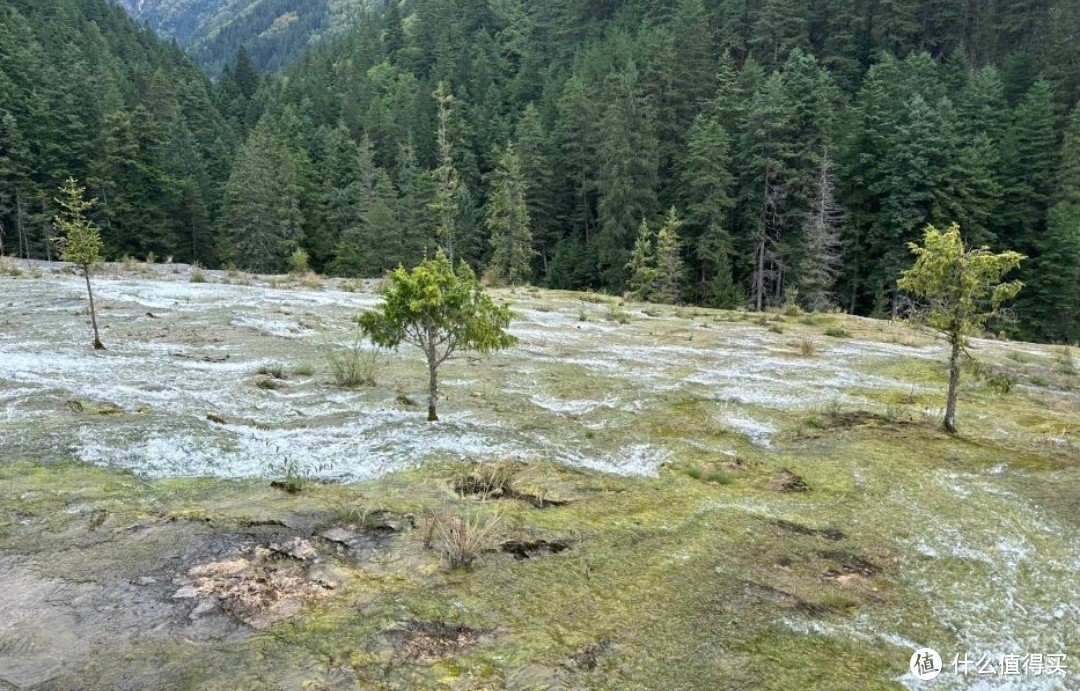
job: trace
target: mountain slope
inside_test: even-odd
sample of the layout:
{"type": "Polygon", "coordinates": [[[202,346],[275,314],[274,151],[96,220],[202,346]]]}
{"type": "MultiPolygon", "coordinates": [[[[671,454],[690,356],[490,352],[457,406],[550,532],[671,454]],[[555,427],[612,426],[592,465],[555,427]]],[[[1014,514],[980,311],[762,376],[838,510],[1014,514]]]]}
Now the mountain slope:
{"type": "Polygon", "coordinates": [[[365,4],[364,0],[117,0],[131,15],[147,23],[161,35],[174,39],[185,48],[212,74],[217,74],[242,44],[247,47],[256,65],[265,70],[274,70],[288,64],[310,47],[319,44],[352,24],[365,4]]]}
{"type": "Polygon", "coordinates": [[[231,143],[241,136],[224,121],[211,98],[211,83],[186,54],[136,24],[118,8],[104,0],[13,0],[0,8],[0,250],[23,256],[53,256],[52,199],[58,186],[69,177],[76,177],[98,201],[93,217],[102,227],[107,252],[210,260],[204,250],[211,244],[209,218],[217,203],[219,182],[231,154],[231,143]]]}

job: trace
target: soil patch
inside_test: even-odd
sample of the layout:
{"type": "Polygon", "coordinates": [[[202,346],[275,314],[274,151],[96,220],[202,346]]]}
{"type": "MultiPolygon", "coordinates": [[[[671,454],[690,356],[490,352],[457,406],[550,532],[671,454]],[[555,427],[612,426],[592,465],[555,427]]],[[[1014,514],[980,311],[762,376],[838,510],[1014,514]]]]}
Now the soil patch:
{"type": "Polygon", "coordinates": [[[834,578],[847,574],[857,574],[863,576],[874,576],[881,572],[880,567],[866,559],[853,553],[834,550],[824,550],[817,553],[819,557],[836,563],[837,566],[826,571],[826,576],[834,578]]]}
{"type": "Polygon", "coordinates": [[[533,541],[508,541],[501,544],[497,551],[514,555],[515,559],[522,560],[553,554],[557,554],[569,549],[570,545],[565,542],[541,540],[533,541]]]}
{"type": "Polygon", "coordinates": [[[837,528],[833,527],[829,527],[821,529],[812,528],[794,522],[778,519],[772,522],[778,527],[786,531],[797,534],[812,536],[819,536],[830,540],[837,541],[843,540],[845,536],[843,532],[837,528]]]}
{"type": "Polygon", "coordinates": [[[804,492],[810,489],[803,479],[788,469],[782,469],[771,477],[766,486],[770,490],[781,492],[804,492]]]}
{"type": "Polygon", "coordinates": [[[395,647],[395,655],[398,659],[419,664],[430,664],[444,658],[456,655],[480,643],[489,633],[482,630],[439,622],[411,621],[384,632],[395,647]]]}

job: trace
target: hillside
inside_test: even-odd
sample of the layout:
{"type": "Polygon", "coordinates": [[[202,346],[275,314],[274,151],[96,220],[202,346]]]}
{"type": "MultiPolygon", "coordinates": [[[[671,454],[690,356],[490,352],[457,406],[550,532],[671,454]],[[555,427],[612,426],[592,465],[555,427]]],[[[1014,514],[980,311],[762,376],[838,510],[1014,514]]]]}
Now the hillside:
{"type": "MultiPolygon", "coordinates": [[[[151,41],[102,0],[18,0],[3,10],[3,117],[0,188],[0,220],[6,254],[49,259],[54,190],[70,175],[86,183],[110,259],[152,255],[216,266],[283,273],[298,248],[318,273],[374,279],[399,263],[412,265],[439,247],[484,273],[508,274],[548,288],[646,294],[633,274],[651,270],[664,231],[666,300],[717,308],[798,306],[880,317],[903,313],[910,301],[895,283],[925,227],[958,224],[968,245],[1014,250],[1026,256],[1016,276],[1026,284],[1009,315],[990,326],[996,333],[1050,343],[1080,342],[1080,41],[1080,4],[1070,0],[978,2],[965,17],[956,3],[769,0],[765,3],[631,0],[623,3],[430,0],[389,5],[279,74],[261,75],[250,55],[240,51],[212,87],[189,73],[179,76],[142,55],[109,48],[112,77],[102,86],[80,76],[97,61],[93,26],[151,41]],[[512,267],[496,264],[497,246],[523,247],[512,267]],[[70,55],[51,36],[69,36],[84,54],[70,55]],[[45,96],[33,85],[60,83],[45,96]]],[[[287,7],[262,3],[234,16],[269,26],[287,7]]],[[[306,3],[293,26],[325,20],[305,11],[345,7],[306,3]]],[[[140,5],[142,13],[172,6],[210,15],[210,5],[140,5]]],[[[173,47],[158,44],[151,51],[181,62],[173,47]]]]}
{"type": "Polygon", "coordinates": [[[174,39],[183,47],[212,75],[216,75],[235,58],[238,48],[244,45],[259,69],[274,71],[290,64],[307,51],[343,33],[359,21],[365,4],[364,0],[117,0],[133,17],[148,24],[163,37],[174,39]]]}
{"type": "MultiPolygon", "coordinates": [[[[907,659],[922,644],[952,655],[1040,651],[1077,657],[1080,487],[1078,350],[1002,341],[976,341],[978,358],[1016,382],[1008,392],[965,375],[957,438],[938,431],[945,387],[944,344],[903,324],[837,315],[782,314],[611,304],[593,294],[531,290],[496,292],[513,306],[518,346],[488,359],[457,359],[446,365],[442,423],[423,421],[423,361],[410,350],[381,354],[373,387],[337,388],[325,353],[352,344],[350,319],[377,301],[364,284],[218,272],[133,263],[112,266],[96,281],[106,353],[88,350],[81,281],[54,265],[5,269],[0,295],[20,295],[19,310],[0,317],[0,484],[0,683],[45,688],[165,688],[192,684],[222,688],[440,688],[871,689],[916,688],[907,659]],[[482,522],[498,515],[471,569],[449,571],[433,548],[432,526],[449,516],[482,522]],[[305,482],[296,495],[269,485],[290,477],[305,482]]],[[[1066,688],[1077,679],[1027,676],[1025,688],[1066,688]]],[[[950,671],[935,683],[944,690],[969,686],[950,671]]]]}

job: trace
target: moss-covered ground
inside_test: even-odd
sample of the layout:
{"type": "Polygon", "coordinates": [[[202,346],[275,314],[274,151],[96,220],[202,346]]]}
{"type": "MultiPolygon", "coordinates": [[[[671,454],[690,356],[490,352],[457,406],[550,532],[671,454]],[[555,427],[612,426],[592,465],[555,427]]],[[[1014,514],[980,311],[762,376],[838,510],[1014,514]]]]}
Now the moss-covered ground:
{"type": "MultiPolygon", "coordinates": [[[[349,332],[334,320],[370,302],[371,295],[278,286],[273,291],[321,296],[285,316],[298,333],[250,333],[233,303],[186,304],[187,292],[150,307],[146,289],[171,280],[121,277],[102,290],[106,321],[111,310],[115,367],[151,360],[134,381],[83,387],[96,369],[77,336],[49,336],[64,320],[80,325],[75,299],[64,278],[0,278],[0,301],[16,303],[21,290],[33,307],[4,317],[0,353],[42,368],[25,374],[0,365],[5,417],[0,417],[0,665],[0,684],[42,688],[681,689],[862,689],[919,687],[906,670],[915,647],[934,646],[949,663],[955,654],[1067,653],[1073,676],[982,680],[1016,688],[1075,688],[1080,670],[1080,378],[1069,370],[1080,351],[1015,343],[978,340],[975,355],[1014,382],[1008,392],[972,375],[964,379],[958,437],[938,430],[945,371],[933,336],[898,324],[831,315],[766,315],[628,305],[629,324],[607,319],[608,308],[594,296],[534,291],[500,292],[522,315],[519,348],[488,361],[462,360],[447,367],[446,428],[420,445],[403,438],[428,433],[394,397],[420,395],[419,365],[405,352],[388,357],[375,390],[343,394],[330,385],[314,342],[349,332]],[[258,631],[218,615],[202,619],[177,603],[175,578],[191,567],[281,538],[283,531],[320,541],[321,560],[334,569],[333,593],[258,631]],[[488,547],[468,569],[450,569],[432,546],[432,525],[450,516],[499,517],[488,547]],[[270,486],[275,473],[244,460],[290,442],[304,445],[318,477],[321,444],[331,470],[293,494],[270,486]],[[415,528],[380,533],[362,557],[335,552],[319,535],[341,525],[375,535],[371,515],[412,515],[415,528]],[[499,462],[520,497],[460,495],[454,481],[499,462]],[[258,389],[256,367],[269,362],[313,373],[287,375],[285,392],[258,389]],[[565,550],[524,559],[494,549],[509,540],[558,542],[565,550]],[[771,483],[785,469],[804,479],[806,492],[778,492],[771,483]],[[230,362],[187,367],[191,357],[228,353],[230,362]],[[349,409],[380,418],[379,426],[362,426],[349,409]],[[379,443],[409,416],[405,432],[379,443]],[[36,343],[34,360],[20,344],[36,343]]],[[[953,675],[950,666],[934,687],[967,688],[977,679],[953,675]]],[[[242,292],[244,301],[276,299],[242,292]]]]}

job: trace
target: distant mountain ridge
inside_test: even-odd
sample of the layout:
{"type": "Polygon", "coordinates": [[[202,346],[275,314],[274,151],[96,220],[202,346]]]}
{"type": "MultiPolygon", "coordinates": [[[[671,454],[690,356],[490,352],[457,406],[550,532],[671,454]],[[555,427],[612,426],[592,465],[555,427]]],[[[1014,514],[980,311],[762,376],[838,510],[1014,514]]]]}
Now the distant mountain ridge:
{"type": "Polygon", "coordinates": [[[240,45],[245,46],[257,66],[263,70],[277,70],[289,64],[308,49],[342,32],[359,20],[365,6],[369,4],[366,0],[114,0],[133,17],[148,24],[163,37],[175,40],[214,76],[233,58],[240,45]]]}

